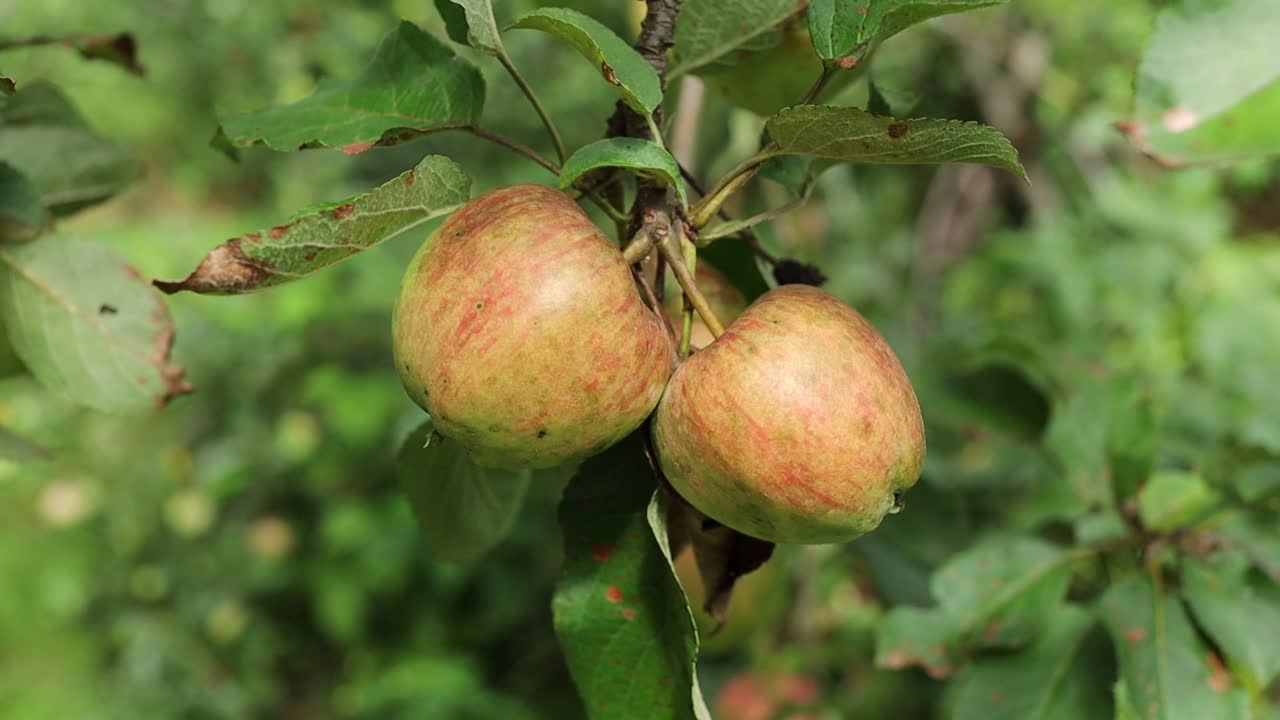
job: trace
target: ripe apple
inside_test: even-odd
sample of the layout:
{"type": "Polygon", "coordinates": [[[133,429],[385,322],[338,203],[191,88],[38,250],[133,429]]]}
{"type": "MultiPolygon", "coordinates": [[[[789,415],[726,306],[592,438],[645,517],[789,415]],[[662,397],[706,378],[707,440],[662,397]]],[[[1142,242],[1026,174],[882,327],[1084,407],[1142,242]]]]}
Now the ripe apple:
{"type": "Polygon", "coordinates": [[[395,364],[409,396],[431,415],[438,431],[465,448],[479,465],[544,469],[582,459],[610,446],[639,426],[655,407],[674,364],[674,353],[659,316],[645,305],[622,255],[568,196],[551,188],[525,184],[498,188],[475,199],[456,212],[427,239],[407,270],[392,322],[395,364]]]}
{"type": "Polygon", "coordinates": [[[925,438],[919,405],[905,372],[885,340],[860,314],[827,292],[811,286],[785,285],[766,293],[729,326],[721,337],[683,363],[672,376],[651,426],[658,462],[674,489],[702,513],[739,532],[772,542],[825,543],[848,541],[877,527],[885,515],[899,507],[897,496],[915,484],[923,465],[925,438]]]}

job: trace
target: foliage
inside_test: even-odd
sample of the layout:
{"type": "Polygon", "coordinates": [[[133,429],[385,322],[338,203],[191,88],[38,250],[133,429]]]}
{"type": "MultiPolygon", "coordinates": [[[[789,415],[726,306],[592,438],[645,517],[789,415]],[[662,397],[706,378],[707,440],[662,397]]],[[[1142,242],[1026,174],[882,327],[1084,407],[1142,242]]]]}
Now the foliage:
{"type": "MultiPolygon", "coordinates": [[[[805,718],[1275,718],[1280,674],[1280,388],[1271,369],[1280,340],[1279,67],[1268,43],[1277,20],[1264,0],[1078,3],[1070,15],[1048,0],[818,2],[683,0],[663,74],[632,46],[639,24],[621,3],[546,2],[171,3],[48,3],[0,11],[0,578],[0,717],[707,718],[719,695],[772,675],[802,678],[805,718]],[[689,536],[635,436],[577,467],[535,472],[482,470],[432,428],[396,383],[387,328],[396,285],[417,240],[480,189],[527,181],[561,185],[625,245],[631,206],[662,192],[707,238],[682,250],[722,269],[750,300],[770,287],[781,261],[817,264],[833,292],[875,322],[905,363],[925,415],[929,451],[923,479],[879,530],[844,546],[780,546],[769,563],[786,603],[734,594],[728,602],[768,602],[767,621],[699,656],[702,639],[671,565],[689,536]],[[823,98],[761,118],[733,105],[734,92],[702,96],[698,86],[792,36],[807,27],[823,98]],[[600,139],[616,106],[623,133],[600,139]]],[[[730,543],[705,552],[717,589],[748,567],[730,543]]]]}

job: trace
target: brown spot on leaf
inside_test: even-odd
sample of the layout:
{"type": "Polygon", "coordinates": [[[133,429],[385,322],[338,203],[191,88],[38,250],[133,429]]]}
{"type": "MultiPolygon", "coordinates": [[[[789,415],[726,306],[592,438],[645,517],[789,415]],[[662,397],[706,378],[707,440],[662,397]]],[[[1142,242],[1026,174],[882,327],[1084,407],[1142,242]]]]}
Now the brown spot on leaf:
{"type": "Polygon", "coordinates": [[[858,13],[864,15],[868,14],[869,8],[866,6],[862,6],[858,8],[858,13]]]}
{"type": "Polygon", "coordinates": [[[404,181],[406,186],[412,186],[416,180],[416,171],[410,169],[405,175],[405,179],[404,181]]]}
{"type": "Polygon", "coordinates": [[[204,294],[236,294],[252,291],[272,276],[272,272],[267,268],[247,258],[241,249],[241,238],[235,238],[219,246],[209,253],[188,277],[180,281],[153,281],[153,285],[165,293],[172,294],[183,290],[204,294]]]}
{"type": "Polygon", "coordinates": [[[342,147],[342,153],[349,155],[353,155],[362,153],[373,147],[376,143],[367,141],[354,143],[342,147]]]}
{"type": "Polygon", "coordinates": [[[1232,687],[1232,681],[1230,676],[1220,657],[1216,653],[1212,652],[1207,653],[1206,660],[1209,667],[1209,675],[1207,682],[1211,690],[1218,693],[1223,693],[1229,691],[1232,687]]]}
{"type": "Polygon", "coordinates": [[[636,614],[636,610],[632,608],[626,608],[622,611],[623,617],[629,620],[635,618],[636,614]]]}
{"type": "Polygon", "coordinates": [[[609,545],[595,545],[591,547],[591,554],[594,560],[602,562],[608,560],[612,555],[614,551],[613,547],[609,545]]]}
{"type": "Polygon", "coordinates": [[[1138,643],[1144,641],[1146,637],[1146,631],[1142,628],[1130,628],[1124,632],[1124,636],[1127,642],[1132,643],[1138,643]]]}
{"type": "Polygon", "coordinates": [[[155,399],[156,407],[160,410],[176,397],[193,392],[195,388],[185,378],[185,367],[171,363],[172,346],[177,335],[170,319],[166,316],[166,323],[158,330],[153,343],[153,349],[149,360],[158,370],[162,385],[161,392],[155,399]]]}
{"type": "Polygon", "coordinates": [[[114,315],[118,314],[118,309],[114,306],[107,303],[102,303],[98,310],[99,315],[114,315]]]}
{"type": "Polygon", "coordinates": [[[245,235],[244,238],[250,242],[258,245],[261,241],[261,233],[257,232],[253,232],[245,235]]]}
{"type": "Polygon", "coordinates": [[[331,211],[331,215],[334,220],[340,221],[345,219],[351,215],[354,211],[354,203],[346,203],[335,208],[331,211]]]}
{"type": "Polygon", "coordinates": [[[849,70],[856,68],[860,61],[859,57],[855,55],[849,55],[835,59],[836,65],[842,69],[849,70]]]}
{"type": "Polygon", "coordinates": [[[606,62],[601,64],[601,72],[608,83],[615,85],[621,85],[621,84],[613,68],[606,62]]]}
{"type": "Polygon", "coordinates": [[[909,126],[904,123],[892,123],[887,130],[887,134],[894,139],[898,139],[906,135],[909,130],[909,126]]]}
{"type": "Polygon", "coordinates": [[[621,603],[625,598],[623,593],[617,586],[610,586],[606,591],[606,599],[611,603],[621,603]]]}
{"type": "Polygon", "coordinates": [[[279,226],[275,226],[269,231],[268,236],[272,239],[279,239],[283,237],[291,226],[290,224],[279,226]]]}
{"type": "Polygon", "coordinates": [[[307,253],[304,257],[304,261],[309,262],[314,260],[317,255],[316,251],[312,251],[307,253]]]}

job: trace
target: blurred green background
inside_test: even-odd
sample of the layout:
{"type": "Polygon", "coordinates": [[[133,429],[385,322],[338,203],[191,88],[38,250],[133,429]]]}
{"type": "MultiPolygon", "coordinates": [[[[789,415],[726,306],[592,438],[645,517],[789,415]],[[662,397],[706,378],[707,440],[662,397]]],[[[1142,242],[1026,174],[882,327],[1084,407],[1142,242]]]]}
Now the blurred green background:
{"type": "MultiPolygon", "coordinates": [[[[983,168],[837,167],[822,176],[811,204],[762,232],[769,250],[820,264],[833,291],[875,320],[907,363],[926,413],[931,452],[925,478],[903,513],[863,540],[844,547],[782,548],[755,589],[738,593],[732,625],[712,641],[701,667],[709,697],[744,669],[800,672],[839,717],[932,718],[940,687],[922,673],[872,669],[872,628],[889,603],[927,604],[927,573],[989,525],[1053,528],[1092,506],[1063,479],[1101,464],[1098,418],[1126,397],[1157,398],[1164,417],[1158,464],[1195,469],[1246,497],[1276,499],[1280,481],[1280,384],[1272,379],[1280,342],[1280,184],[1274,163],[1170,172],[1145,159],[1111,125],[1132,110],[1132,80],[1155,6],[1142,0],[1087,0],[1065,14],[1054,0],[1027,0],[912,30],[887,45],[874,70],[917,114],[982,120],[1005,131],[1023,151],[1030,188],[983,168]]],[[[19,376],[0,380],[0,422],[58,451],[51,462],[0,467],[0,718],[574,718],[583,715],[551,630],[549,603],[562,552],[554,513],[560,487],[536,486],[512,536],[474,567],[434,563],[396,482],[395,448],[421,416],[400,388],[390,361],[389,312],[402,269],[425,232],[418,230],[306,281],[237,298],[173,296],[178,356],[199,390],[159,415],[123,418],[81,411],[19,376]]],[[[180,278],[215,244],[248,230],[273,225],[304,206],[354,195],[410,167],[426,152],[449,154],[473,176],[477,190],[516,181],[550,182],[541,168],[465,134],[446,134],[349,158],[337,152],[246,152],[238,165],[208,147],[218,109],[245,110],[304,97],[322,77],[352,75],[399,16],[443,35],[438,16],[426,0],[302,0],[0,1],[4,34],[133,31],[146,78],[54,48],[0,55],[0,70],[22,83],[48,78],[63,89],[100,134],[117,140],[146,165],[145,176],[124,195],[66,222],[65,230],[111,245],[149,277],[180,278]]],[[[541,33],[513,33],[508,44],[574,148],[601,136],[613,97],[594,69],[541,33]]],[[[751,153],[761,120],[707,94],[681,149],[705,182],[751,153]]],[[[490,80],[485,125],[546,150],[537,119],[496,64],[471,54],[490,80]]],[[[631,1],[574,3],[629,37],[631,1]]],[[[732,209],[751,213],[786,200],[779,187],[759,182],[732,209]]],[[[497,2],[507,20],[535,3],[497,2]]]]}

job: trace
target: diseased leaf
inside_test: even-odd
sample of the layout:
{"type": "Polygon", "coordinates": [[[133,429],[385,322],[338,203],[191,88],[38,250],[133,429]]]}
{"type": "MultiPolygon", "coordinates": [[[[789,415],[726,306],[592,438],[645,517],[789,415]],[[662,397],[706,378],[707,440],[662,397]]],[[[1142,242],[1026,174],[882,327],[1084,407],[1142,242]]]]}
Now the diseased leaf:
{"type": "Polygon", "coordinates": [[[696,687],[693,665],[697,644],[692,615],[673,572],[667,549],[655,540],[655,532],[661,533],[660,514],[650,507],[655,485],[643,446],[643,436],[639,432],[585,463],[566,491],[559,512],[565,540],[565,567],[553,601],[554,624],[570,670],[591,720],[630,720],[641,707],[646,717],[679,720],[705,718],[693,700],[696,687]]]}
{"type": "Polygon", "coordinates": [[[662,84],[653,68],[637,51],[608,28],[585,14],[565,8],[546,8],[525,14],[511,24],[509,28],[542,30],[557,36],[571,45],[600,71],[605,80],[611,84],[624,102],[638,112],[649,116],[662,103],[662,84]]]}
{"type": "Polygon", "coordinates": [[[528,470],[509,470],[478,467],[461,447],[447,438],[433,437],[434,427],[428,419],[406,439],[399,453],[399,479],[432,553],[439,558],[456,563],[474,562],[498,544],[509,532],[521,508],[533,473],[528,470]]]}
{"type": "Polygon", "coordinates": [[[953,680],[949,720],[1081,720],[1087,718],[1109,718],[1112,712],[1109,665],[1104,637],[1092,635],[1096,620],[1087,612],[1075,605],[1064,605],[1046,617],[1045,632],[1030,646],[1021,652],[980,655],[965,667],[953,680]]]}
{"type": "Polygon", "coordinates": [[[1053,545],[1033,538],[993,536],[956,555],[935,573],[931,582],[931,591],[959,636],[973,647],[1017,647],[1027,644],[1040,632],[1044,619],[1063,601],[1070,578],[1069,555],[1053,545]]]}
{"type": "Polygon", "coordinates": [[[1135,119],[1118,124],[1141,150],[1167,163],[1241,160],[1280,152],[1280,131],[1273,120],[1280,111],[1280,56],[1272,50],[1273,39],[1280,33],[1280,18],[1270,0],[1179,0],[1166,4],[1156,18],[1155,28],[1137,73],[1135,119]]]}
{"type": "Polygon", "coordinates": [[[105,35],[83,34],[60,36],[41,35],[32,37],[8,40],[0,40],[0,51],[17,48],[53,45],[72,48],[84,58],[90,60],[103,60],[120,66],[132,73],[140,76],[144,74],[144,69],[138,61],[136,41],[131,33],[119,33],[114,35],[105,35]]]}
{"type": "Polygon", "coordinates": [[[39,191],[28,177],[6,162],[0,160],[0,242],[26,240],[37,234],[44,223],[44,207],[39,191]]]}
{"type": "Polygon", "coordinates": [[[1137,495],[1139,515],[1145,528],[1158,532],[1171,531],[1191,523],[1220,503],[1220,495],[1197,473],[1174,471],[1159,471],[1151,475],[1137,495]]]}
{"type": "Polygon", "coordinates": [[[450,212],[469,198],[470,180],[454,162],[442,156],[427,156],[413,169],[363,195],[345,201],[311,208],[288,223],[231,239],[214,249],[187,278],[180,281],[155,281],[155,286],[170,294],[186,290],[203,294],[241,294],[293,281],[348,258],[401,233],[450,212]]]}
{"type": "Polygon", "coordinates": [[[466,43],[477,49],[496,56],[501,45],[501,38],[494,15],[491,0],[436,0],[437,8],[446,22],[447,31],[451,39],[457,42],[466,43]],[[460,32],[457,9],[461,11],[465,33],[460,32]]]}
{"type": "Polygon", "coordinates": [[[894,164],[934,164],[960,162],[984,164],[1010,171],[1026,180],[1026,176],[1015,148],[998,130],[978,123],[936,119],[899,120],[850,107],[800,106],[784,110],[767,121],[766,128],[777,146],[777,155],[801,154],[842,161],[894,164]]]}
{"type": "Polygon", "coordinates": [[[62,93],[50,83],[38,82],[26,85],[0,107],[0,158],[29,179],[42,196],[45,207],[55,215],[65,215],[112,197],[138,176],[141,165],[131,160],[117,145],[97,137],[62,93]]]}
{"type": "Polygon", "coordinates": [[[935,608],[923,608],[908,606],[899,606],[891,609],[876,625],[876,650],[874,662],[876,666],[895,670],[918,665],[935,679],[947,678],[955,672],[959,659],[957,636],[949,617],[935,608]]]}
{"type": "Polygon", "coordinates": [[[184,370],[169,359],[175,333],[170,314],[161,297],[134,269],[101,245],[76,238],[49,235],[36,242],[15,246],[0,246],[0,320],[15,351],[35,377],[53,391],[83,405],[110,412],[125,412],[166,405],[173,398],[193,390],[184,378],[184,370]]]}
{"type": "Polygon", "coordinates": [[[481,115],[485,91],[483,79],[477,67],[456,55],[450,47],[408,22],[403,22],[383,39],[368,66],[349,82],[323,82],[311,96],[294,103],[241,114],[224,115],[216,144],[236,149],[262,143],[277,151],[292,151],[308,147],[338,147],[348,154],[360,153],[376,145],[390,145],[415,139],[428,132],[473,125],[481,115]]]}
{"type": "Polygon", "coordinates": [[[1252,575],[1248,558],[1238,551],[1222,551],[1202,560],[1189,556],[1183,558],[1181,566],[1182,592],[1200,625],[1214,642],[1234,661],[1248,671],[1257,687],[1267,687],[1280,673],[1280,586],[1264,577],[1252,575]]]}
{"type": "Polygon", "coordinates": [[[685,191],[678,164],[666,149],[648,140],[633,138],[616,137],[596,141],[579,149],[570,156],[561,171],[559,181],[561,188],[568,188],[581,176],[597,168],[606,167],[620,167],[629,169],[674,187],[681,202],[685,202],[685,191]]]}
{"type": "Polygon", "coordinates": [[[50,451],[43,447],[3,426],[0,426],[0,460],[5,460],[17,462],[25,462],[50,459],[51,455],[50,451]]]}
{"type": "Polygon", "coordinates": [[[705,597],[702,610],[715,621],[717,629],[724,624],[728,614],[734,586],[741,577],[758,569],[772,557],[775,547],[774,543],[750,537],[715,522],[680,498],[667,491],[663,496],[663,503],[668,509],[666,524],[670,538],[670,555],[677,556],[686,545],[691,547],[705,597]]]}
{"type": "Polygon", "coordinates": [[[1178,599],[1157,591],[1146,578],[1133,577],[1113,584],[1101,598],[1100,613],[1112,637],[1131,710],[1144,720],[1245,720],[1250,717],[1247,695],[1237,687],[1218,656],[1199,639],[1178,599]]]}
{"type": "Polygon", "coordinates": [[[809,31],[818,54],[826,60],[837,61],[840,66],[850,69],[860,63],[875,46],[910,26],[935,17],[1006,3],[1009,0],[858,0],[812,0],[808,12],[809,31]]]}
{"type": "Polygon", "coordinates": [[[759,50],[774,46],[781,40],[780,26],[799,13],[796,0],[686,0],[681,8],[676,27],[672,57],[667,74],[668,81],[687,73],[706,67],[733,64],[738,51],[759,50]]]}

